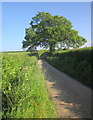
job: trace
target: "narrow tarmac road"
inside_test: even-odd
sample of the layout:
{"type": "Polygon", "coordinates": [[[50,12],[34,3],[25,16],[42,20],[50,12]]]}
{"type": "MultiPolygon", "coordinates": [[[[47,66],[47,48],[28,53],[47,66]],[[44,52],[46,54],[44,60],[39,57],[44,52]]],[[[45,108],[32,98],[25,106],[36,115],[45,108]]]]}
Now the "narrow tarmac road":
{"type": "Polygon", "coordinates": [[[65,74],[61,72],[46,62],[47,61],[42,60],[38,60],[38,64],[39,64],[41,71],[42,69],[44,73],[45,72],[46,79],[45,83],[49,93],[50,97],[55,105],[55,106],[57,110],[58,116],[61,118],[91,118],[91,89],[88,88],[77,81],[73,79],[65,74]]]}

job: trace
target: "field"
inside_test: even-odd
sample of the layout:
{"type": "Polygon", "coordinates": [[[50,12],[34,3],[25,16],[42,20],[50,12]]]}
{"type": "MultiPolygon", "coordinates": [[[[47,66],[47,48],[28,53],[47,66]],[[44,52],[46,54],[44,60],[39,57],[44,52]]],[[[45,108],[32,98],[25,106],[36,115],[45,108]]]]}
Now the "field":
{"type": "Polygon", "coordinates": [[[34,55],[30,57],[27,52],[17,52],[13,53],[13,52],[11,53],[3,53],[2,64],[2,117],[5,118],[56,118],[57,116],[56,111],[55,113],[55,108],[53,104],[49,98],[48,93],[45,86],[44,81],[44,74],[41,72],[37,63],[37,59],[34,55]]]}
{"type": "Polygon", "coordinates": [[[76,79],[87,86],[93,88],[92,84],[93,84],[92,80],[91,79],[91,72],[93,72],[93,68],[91,67],[92,63],[92,59],[91,55],[93,54],[93,46],[92,48],[90,47],[86,48],[84,48],[69,50],[55,51],[55,53],[51,54],[47,53],[47,54],[44,58],[46,61],[61,71],[76,79]]]}

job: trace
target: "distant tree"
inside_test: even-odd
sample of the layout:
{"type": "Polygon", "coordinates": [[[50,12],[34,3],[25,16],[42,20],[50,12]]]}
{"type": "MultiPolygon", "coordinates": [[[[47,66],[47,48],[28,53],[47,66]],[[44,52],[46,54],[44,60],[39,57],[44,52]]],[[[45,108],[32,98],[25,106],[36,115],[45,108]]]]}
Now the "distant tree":
{"type": "Polygon", "coordinates": [[[86,39],[78,35],[78,31],[72,29],[72,23],[68,20],[62,16],[57,16],[59,15],[53,16],[49,13],[42,12],[38,12],[35,17],[33,17],[31,21],[30,26],[29,28],[26,28],[25,33],[26,33],[25,38],[22,43],[23,43],[23,48],[30,48],[28,47],[33,48],[39,46],[47,48],[49,48],[50,52],[53,52],[55,49],[56,45],[61,44],[60,47],[64,46],[64,48],[72,47],[73,48],[80,47],[86,43],[87,42],[86,39]]]}

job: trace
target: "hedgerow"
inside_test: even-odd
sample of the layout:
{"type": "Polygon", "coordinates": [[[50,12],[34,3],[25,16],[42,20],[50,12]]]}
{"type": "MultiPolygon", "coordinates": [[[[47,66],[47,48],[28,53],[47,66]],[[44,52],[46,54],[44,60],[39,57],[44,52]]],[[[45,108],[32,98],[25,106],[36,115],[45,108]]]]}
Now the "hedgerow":
{"type": "Polygon", "coordinates": [[[91,57],[93,53],[93,47],[89,47],[87,48],[83,48],[71,50],[59,51],[59,53],[49,54],[46,55],[45,60],[49,62],[52,65],[61,71],[76,79],[82,83],[88,86],[89,87],[93,88],[92,84],[91,75],[91,74],[93,70],[92,66],[91,68],[92,62],[92,57],[91,57]]]}

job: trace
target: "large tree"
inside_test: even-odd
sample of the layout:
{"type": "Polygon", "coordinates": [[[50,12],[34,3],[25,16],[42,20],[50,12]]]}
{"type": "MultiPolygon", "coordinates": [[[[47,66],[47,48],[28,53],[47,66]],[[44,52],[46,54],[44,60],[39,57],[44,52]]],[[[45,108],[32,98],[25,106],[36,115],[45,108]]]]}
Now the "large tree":
{"type": "Polygon", "coordinates": [[[62,16],[57,16],[59,15],[53,16],[49,13],[42,12],[38,12],[35,17],[33,17],[31,21],[30,26],[29,28],[26,28],[25,33],[26,33],[25,38],[22,43],[23,43],[23,48],[28,48],[29,50],[29,48],[33,49],[37,47],[37,46],[41,46],[47,48],[49,48],[50,52],[53,52],[55,49],[56,45],[60,44],[64,46],[65,48],[68,47],[74,47],[72,48],[80,47],[86,43],[87,42],[86,39],[78,35],[78,31],[72,29],[72,23],[68,20],[62,16]]]}

